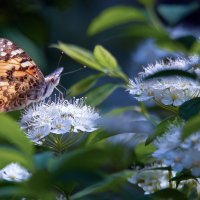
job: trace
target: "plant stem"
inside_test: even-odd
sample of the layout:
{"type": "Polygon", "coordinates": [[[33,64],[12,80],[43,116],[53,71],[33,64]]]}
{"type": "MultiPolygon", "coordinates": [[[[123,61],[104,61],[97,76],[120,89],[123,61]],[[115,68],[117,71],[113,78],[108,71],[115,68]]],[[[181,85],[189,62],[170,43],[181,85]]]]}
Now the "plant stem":
{"type": "Polygon", "coordinates": [[[146,107],[143,102],[140,102],[141,112],[147,120],[148,120],[155,126],[159,125],[158,124],[149,114],[146,108],[146,107]]]}
{"type": "Polygon", "coordinates": [[[176,114],[177,114],[177,108],[176,108],[172,106],[166,106],[158,101],[154,99],[155,103],[159,106],[164,109],[172,112],[176,114]]]}

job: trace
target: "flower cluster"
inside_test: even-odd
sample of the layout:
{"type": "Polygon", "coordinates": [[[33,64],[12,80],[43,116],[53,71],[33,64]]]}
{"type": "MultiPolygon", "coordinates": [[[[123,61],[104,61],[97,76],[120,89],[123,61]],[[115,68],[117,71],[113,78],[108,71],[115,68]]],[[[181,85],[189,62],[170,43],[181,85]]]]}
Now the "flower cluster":
{"type": "Polygon", "coordinates": [[[141,72],[138,77],[133,80],[130,80],[129,87],[129,93],[133,95],[138,101],[145,101],[150,99],[154,99],[156,101],[165,105],[169,105],[178,106],[186,101],[196,97],[200,96],[199,89],[200,91],[200,86],[199,82],[190,78],[178,76],[168,77],[156,77],[149,79],[144,79],[147,77],[161,71],[172,70],[177,70],[190,71],[198,74],[198,70],[193,67],[199,64],[199,57],[195,56],[186,59],[180,58],[176,60],[168,60],[168,63],[166,64],[163,62],[158,62],[154,65],[149,65],[148,67],[144,68],[144,72],[141,72]]]}
{"type": "Polygon", "coordinates": [[[155,192],[161,189],[163,189],[169,187],[169,172],[165,170],[138,170],[136,175],[135,175],[128,179],[129,182],[135,184],[136,184],[144,190],[145,194],[150,194],[155,192]]]}
{"type": "Polygon", "coordinates": [[[91,132],[96,130],[96,120],[99,119],[99,115],[92,107],[85,105],[84,99],[73,99],[71,102],[66,100],[62,100],[58,99],[55,103],[50,100],[46,102],[42,102],[33,104],[24,111],[20,124],[22,129],[24,130],[28,138],[32,141],[40,144],[42,139],[51,133],[55,134],[59,134],[83,132],[91,132]]]}
{"type": "MultiPolygon", "coordinates": [[[[162,168],[164,166],[160,165],[162,166],[156,166],[157,168],[156,170],[155,167],[151,169],[145,168],[141,170],[137,170],[137,174],[133,175],[132,177],[128,179],[129,182],[133,184],[136,184],[144,190],[144,194],[151,194],[159,190],[171,187],[173,188],[177,188],[176,182],[174,181],[169,182],[169,178],[175,176],[175,172],[173,171],[164,170],[164,168],[159,170],[158,168],[162,168]]],[[[190,179],[191,180],[187,180],[181,181],[178,186],[178,190],[179,189],[185,188],[183,187],[188,184],[189,185],[194,184],[197,189],[199,194],[198,182],[196,182],[200,180],[198,178],[197,181],[190,179]]]]}
{"type": "Polygon", "coordinates": [[[0,180],[4,180],[16,182],[21,182],[27,180],[31,175],[26,169],[17,163],[12,163],[6,166],[2,169],[0,171],[0,180]]]}
{"type": "Polygon", "coordinates": [[[200,156],[199,158],[200,150],[200,132],[195,133],[190,136],[183,141],[181,140],[181,136],[183,125],[184,124],[181,124],[177,125],[171,125],[168,130],[165,134],[154,141],[154,144],[157,150],[153,153],[153,157],[163,162],[166,166],[171,166],[174,171],[179,172],[183,170],[184,169],[189,169],[194,176],[200,176],[200,156]]]}

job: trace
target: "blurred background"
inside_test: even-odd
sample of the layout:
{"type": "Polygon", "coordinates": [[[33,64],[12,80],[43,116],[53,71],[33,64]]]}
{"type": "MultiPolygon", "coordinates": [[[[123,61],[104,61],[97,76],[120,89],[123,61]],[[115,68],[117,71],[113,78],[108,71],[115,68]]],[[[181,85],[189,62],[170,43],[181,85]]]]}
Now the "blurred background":
{"type": "MultiPolygon", "coordinates": [[[[19,0],[7,0],[9,1],[0,0],[0,36],[7,38],[15,42],[29,54],[35,61],[45,75],[53,71],[57,66],[61,53],[56,49],[50,47],[50,45],[61,41],[65,43],[70,43],[92,50],[96,44],[101,44],[111,52],[117,59],[123,70],[132,78],[145,66],[160,59],[179,55],[184,56],[188,56],[192,47],[193,51],[196,44],[195,54],[199,49],[197,42],[200,36],[200,17],[200,4],[199,0],[176,0],[172,1],[168,0],[108,0],[104,1],[96,0],[19,0]],[[130,20],[124,23],[119,23],[112,27],[98,32],[91,32],[92,21],[105,10],[114,6],[124,6],[139,9],[146,16],[147,20],[138,22],[130,20]]],[[[107,99],[101,104],[101,108],[106,109],[111,109],[119,106],[132,105],[135,101],[122,89],[118,89],[107,99]]],[[[68,75],[62,77],[61,84],[67,89],[78,81],[96,72],[88,68],[76,73],[68,75]]],[[[64,72],[69,72],[73,70],[78,69],[81,65],[64,55],[60,64],[65,69],[64,72]]],[[[102,78],[97,85],[106,82],[115,82],[119,80],[106,78],[102,78]]]]}

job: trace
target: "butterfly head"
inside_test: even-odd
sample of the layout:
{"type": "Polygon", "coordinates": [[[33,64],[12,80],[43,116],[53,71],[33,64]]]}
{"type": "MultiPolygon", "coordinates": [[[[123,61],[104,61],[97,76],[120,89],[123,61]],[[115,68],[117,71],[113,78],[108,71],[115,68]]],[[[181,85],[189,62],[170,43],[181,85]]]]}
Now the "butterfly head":
{"type": "Polygon", "coordinates": [[[46,99],[45,98],[50,96],[56,86],[58,85],[60,81],[60,77],[63,70],[63,68],[59,68],[57,69],[53,72],[47,76],[45,78],[46,87],[45,92],[42,99],[46,99]]]}

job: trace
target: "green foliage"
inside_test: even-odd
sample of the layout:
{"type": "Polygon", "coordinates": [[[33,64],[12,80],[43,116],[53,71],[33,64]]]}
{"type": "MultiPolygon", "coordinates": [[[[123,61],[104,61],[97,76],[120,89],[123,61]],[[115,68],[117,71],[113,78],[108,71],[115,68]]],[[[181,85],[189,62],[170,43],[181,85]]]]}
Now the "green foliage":
{"type": "Polygon", "coordinates": [[[187,120],[188,120],[199,113],[200,109],[200,98],[198,97],[193,99],[192,99],[183,103],[179,108],[179,115],[182,119],[187,120]]]}
{"type": "Polygon", "coordinates": [[[103,101],[119,87],[119,85],[115,84],[114,84],[109,83],[105,84],[101,86],[97,87],[88,93],[87,93],[86,97],[87,97],[86,101],[88,105],[96,106],[100,104],[103,101]]]}
{"type": "Polygon", "coordinates": [[[113,174],[107,177],[102,181],[99,182],[84,189],[83,190],[76,193],[71,197],[72,199],[73,200],[79,199],[84,197],[85,196],[95,193],[95,194],[108,191],[109,190],[118,190],[118,188],[122,185],[127,182],[127,179],[131,177],[134,173],[133,171],[121,171],[121,172],[113,174]]]}
{"type": "Polygon", "coordinates": [[[155,200],[169,199],[178,200],[182,199],[183,200],[187,200],[187,197],[181,192],[175,189],[167,188],[168,189],[164,189],[154,193],[152,196],[153,196],[155,200]]]}
{"type": "MultiPolygon", "coordinates": [[[[186,39],[181,41],[180,39],[172,39],[169,34],[163,27],[162,23],[157,15],[155,11],[155,0],[138,0],[145,8],[145,10],[138,10],[137,8],[129,6],[115,6],[106,9],[101,12],[91,23],[88,29],[88,35],[92,36],[119,25],[124,25],[123,29],[118,31],[119,35],[116,37],[127,36],[132,36],[135,41],[135,35],[140,40],[147,38],[154,38],[157,45],[161,48],[163,48],[169,51],[181,51],[187,54],[198,54],[199,51],[198,42],[194,37],[192,41],[188,47],[188,42],[185,43],[186,39]],[[131,24],[126,22],[137,22],[131,24]]],[[[158,6],[158,10],[159,14],[171,24],[175,24],[189,14],[200,7],[194,2],[187,7],[184,5],[168,5],[162,4],[158,6]],[[173,9],[175,13],[173,15],[169,14],[169,10],[171,12],[173,9]]]]}
{"type": "Polygon", "coordinates": [[[66,44],[59,42],[58,45],[53,45],[51,46],[57,48],[62,51],[70,57],[81,64],[88,66],[86,67],[91,67],[91,68],[104,73],[109,76],[119,78],[124,80],[127,81],[127,77],[126,76],[121,70],[117,63],[116,59],[112,56],[110,52],[109,52],[101,46],[97,45],[95,48],[93,54],[92,52],[80,47],[74,45],[68,44],[66,44]]]}
{"type": "Polygon", "coordinates": [[[136,158],[137,158],[139,162],[147,163],[149,162],[151,162],[155,159],[152,159],[151,154],[155,151],[155,147],[152,145],[151,144],[147,146],[143,143],[139,144],[135,149],[136,158]]]}
{"type": "Polygon", "coordinates": [[[2,166],[9,163],[12,161],[18,162],[23,164],[28,168],[33,171],[33,164],[31,158],[31,157],[33,153],[33,146],[29,140],[27,139],[22,131],[20,131],[19,127],[16,122],[11,118],[1,113],[0,118],[1,124],[0,135],[0,139],[7,142],[8,143],[10,143],[11,148],[5,147],[1,147],[1,151],[0,160],[1,160],[0,167],[4,167],[2,166]],[[11,147],[16,147],[14,148],[16,149],[12,148],[11,147]]]}
{"type": "Polygon", "coordinates": [[[73,45],[63,44],[65,43],[60,43],[57,45],[53,45],[53,47],[57,48],[64,52],[65,53],[73,59],[80,63],[98,71],[102,72],[101,74],[93,75],[89,76],[72,86],[69,90],[69,95],[72,96],[80,95],[82,93],[88,91],[86,95],[85,96],[87,97],[86,101],[89,105],[96,106],[100,104],[111,94],[118,88],[122,86],[123,88],[123,85],[107,83],[98,87],[94,88],[96,89],[90,89],[93,87],[100,77],[108,75],[109,76],[114,78],[118,78],[126,82],[128,81],[128,79],[124,73],[123,73],[114,56],[108,51],[103,47],[99,45],[95,46],[94,51],[93,53],[85,49],[73,45]]]}
{"type": "Polygon", "coordinates": [[[197,79],[197,75],[195,74],[190,73],[186,71],[180,70],[167,70],[163,71],[157,72],[153,74],[148,76],[149,77],[145,77],[145,80],[152,79],[152,78],[167,77],[171,77],[179,75],[180,76],[193,79],[195,80],[197,79]]]}
{"type": "Polygon", "coordinates": [[[125,23],[130,22],[136,22],[140,21],[144,22],[146,19],[144,13],[140,10],[136,8],[132,7],[124,6],[115,6],[117,7],[112,7],[105,10],[98,16],[93,20],[88,29],[88,34],[90,35],[94,35],[112,27],[125,23]]]}
{"type": "Polygon", "coordinates": [[[89,76],[82,80],[76,83],[72,86],[70,87],[68,91],[70,96],[76,96],[88,91],[90,89],[95,85],[99,78],[103,76],[103,74],[97,74],[89,76]]]}
{"type": "Polygon", "coordinates": [[[118,64],[116,60],[111,53],[106,50],[105,48],[100,45],[96,45],[98,46],[95,46],[94,51],[94,56],[99,63],[105,67],[113,69],[118,69],[118,64]]]}
{"type": "Polygon", "coordinates": [[[153,6],[155,2],[155,0],[138,0],[138,2],[139,2],[144,5],[144,6],[149,7],[153,6]]]}
{"type": "Polygon", "coordinates": [[[1,161],[0,166],[1,168],[8,164],[12,162],[15,162],[20,163],[28,168],[28,169],[33,170],[33,164],[31,159],[24,153],[20,152],[20,151],[10,147],[11,148],[5,147],[0,147],[0,157],[1,161]]]}
{"type": "Polygon", "coordinates": [[[198,131],[200,130],[200,115],[194,115],[196,116],[192,117],[185,123],[182,134],[182,138],[183,140],[192,134],[193,134],[198,131]]]}
{"type": "Polygon", "coordinates": [[[146,141],[145,144],[148,145],[154,141],[157,137],[161,137],[168,129],[170,124],[172,124],[172,123],[180,121],[176,116],[171,116],[173,117],[170,117],[160,122],[155,129],[154,133],[149,136],[146,141]]]}

